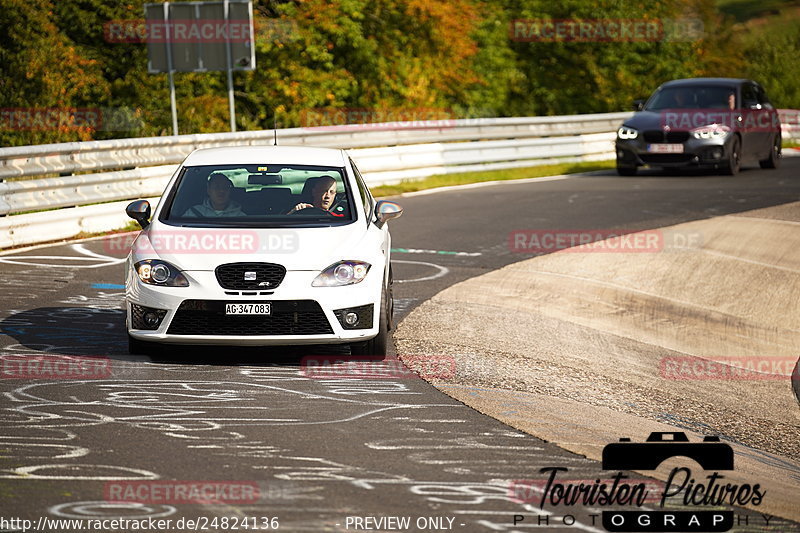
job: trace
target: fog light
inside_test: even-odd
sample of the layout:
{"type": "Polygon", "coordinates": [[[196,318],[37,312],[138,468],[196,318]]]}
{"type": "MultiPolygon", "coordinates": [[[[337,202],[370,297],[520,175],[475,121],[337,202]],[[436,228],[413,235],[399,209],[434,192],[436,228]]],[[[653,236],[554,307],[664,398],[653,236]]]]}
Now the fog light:
{"type": "Polygon", "coordinates": [[[714,149],[712,152],[712,158],[717,159],[721,159],[722,157],[722,150],[718,148],[719,149],[714,149]]]}
{"type": "Polygon", "coordinates": [[[154,312],[147,312],[143,315],[143,319],[146,325],[150,327],[157,326],[160,321],[160,317],[154,312]]]}
{"type": "Polygon", "coordinates": [[[338,321],[344,329],[369,329],[373,327],[374,304],[368,304],[363,306],[333,310],[338,321]]]}
{"type": "Polygon", "coordinates": [[[624,155],[625,155],[623,151],[622,150],[618,150],[617,153],[617,158],[622,159],[624,159],[624,155]]]}
{"type": "Polygon", "coordinates": [[[164,319],[167,312],[166,310],[142,306],[131,302],[130,307],[130,318],[132,329],[156,330],[164,319]]]}

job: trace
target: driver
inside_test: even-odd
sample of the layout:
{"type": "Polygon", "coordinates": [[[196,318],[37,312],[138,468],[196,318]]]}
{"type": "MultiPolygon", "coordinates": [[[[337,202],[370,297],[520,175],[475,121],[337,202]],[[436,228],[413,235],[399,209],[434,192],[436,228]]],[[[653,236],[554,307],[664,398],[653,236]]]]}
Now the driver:
{"type": "Polygon", "coordinates": [[[316,208],[324,210],[327,213],[334,216],[344,216],[341,214],[336,214],[330,211],[336,196],[336,181],[333,177],[326,175],[315,178],[309,178],[314,180],[310,193],[310,199],[311,203],[301,202],[294,206],[287,214],[292,214],[308,208],[316,208]]]}
{"type": "Polygon", "coordinates": [[[673,94],[673,99],[676,109],[685,108],[690,107],[691,96],[688,90],[682,87],[678,87],[673,94]]]}

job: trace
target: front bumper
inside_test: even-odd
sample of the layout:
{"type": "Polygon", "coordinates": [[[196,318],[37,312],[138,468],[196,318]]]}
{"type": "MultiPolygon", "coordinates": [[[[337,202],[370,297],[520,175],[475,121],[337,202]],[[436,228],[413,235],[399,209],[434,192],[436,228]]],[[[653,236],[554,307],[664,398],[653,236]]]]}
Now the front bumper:
{"type": "Polygon", "coordinates": [[[212,271],[185,271],[190,287],[163,287],[144,284],[135,276],[129,276],[126,284],[127,326],[129,334],[136,339],[153,342],[179,344],[234,345],[250,346],[354,343],[368,340],[378,335],[378,322],[382,285],[382,269],[374,267],[361,283],[339,287],[312,287],[311,283],[319,272],[289,271],[281,284],[273,291],[239,291],[235,294],[220,287],[212,271]],[[272,315],[225,315],[225,303],[266,303],[272,303],[272,315]],[[343,315],[342,310],[357,309],[359,321],[354,328],[345,325],[340,319],[343,315]],[[147,326],[141,318],[147,310],[157,310],[160,315],[158,324],[147,326]]]}
{"type": "Polygon", "coordinates": [[[668,167],[718,167],[726,162],[731,148],[733,135],[729,135],[724,138],[712,139],[696,139],[692,137],[683,142],[670,144],[681,144],[683,148],[683,153],[655,153],[648,150],[648,145],[657,144],[645,141],[641,135],[635,139],[617,139],[615,144],[617,165],[626,167],[643,166],[668,167]]]}

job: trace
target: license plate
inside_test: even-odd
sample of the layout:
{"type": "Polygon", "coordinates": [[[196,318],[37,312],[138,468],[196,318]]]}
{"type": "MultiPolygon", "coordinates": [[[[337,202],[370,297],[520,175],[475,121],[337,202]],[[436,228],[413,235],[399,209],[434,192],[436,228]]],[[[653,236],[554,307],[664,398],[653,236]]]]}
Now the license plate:
{"type": "Polygon", "coordinates": [[[271,315],[271,303],[226,303],[226,307],[225,311],[226,315],[271,315]]]}
{"type": "Polygon", "coordinates": [[[677,144],[659,143],[657,144],[648,144],[647,151],[651,153],[684,153],[684,144],[677,144]]]}

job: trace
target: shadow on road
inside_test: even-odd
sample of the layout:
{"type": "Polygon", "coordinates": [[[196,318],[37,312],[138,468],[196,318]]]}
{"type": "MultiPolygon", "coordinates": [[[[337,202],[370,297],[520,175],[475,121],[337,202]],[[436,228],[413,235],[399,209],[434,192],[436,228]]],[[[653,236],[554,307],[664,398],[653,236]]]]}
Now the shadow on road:
{"type": "Polygon", "coordinates": [[[298,366],[304,357],[321,355],[328,356],[347,356],[351,359],[349,345],[318,345],[257,347],[166,345],[160,352],[151,356],[129,355],[125,325],[125,311],[118,309],[107,309],[87,307],[46,307],[28,310],[14,314],[0,321],[0,333],[9,338],[2,348],[5,355],[56,355],[106,357],[117,360],[233,366],[242,365],[275,364],[298,366]]]}

